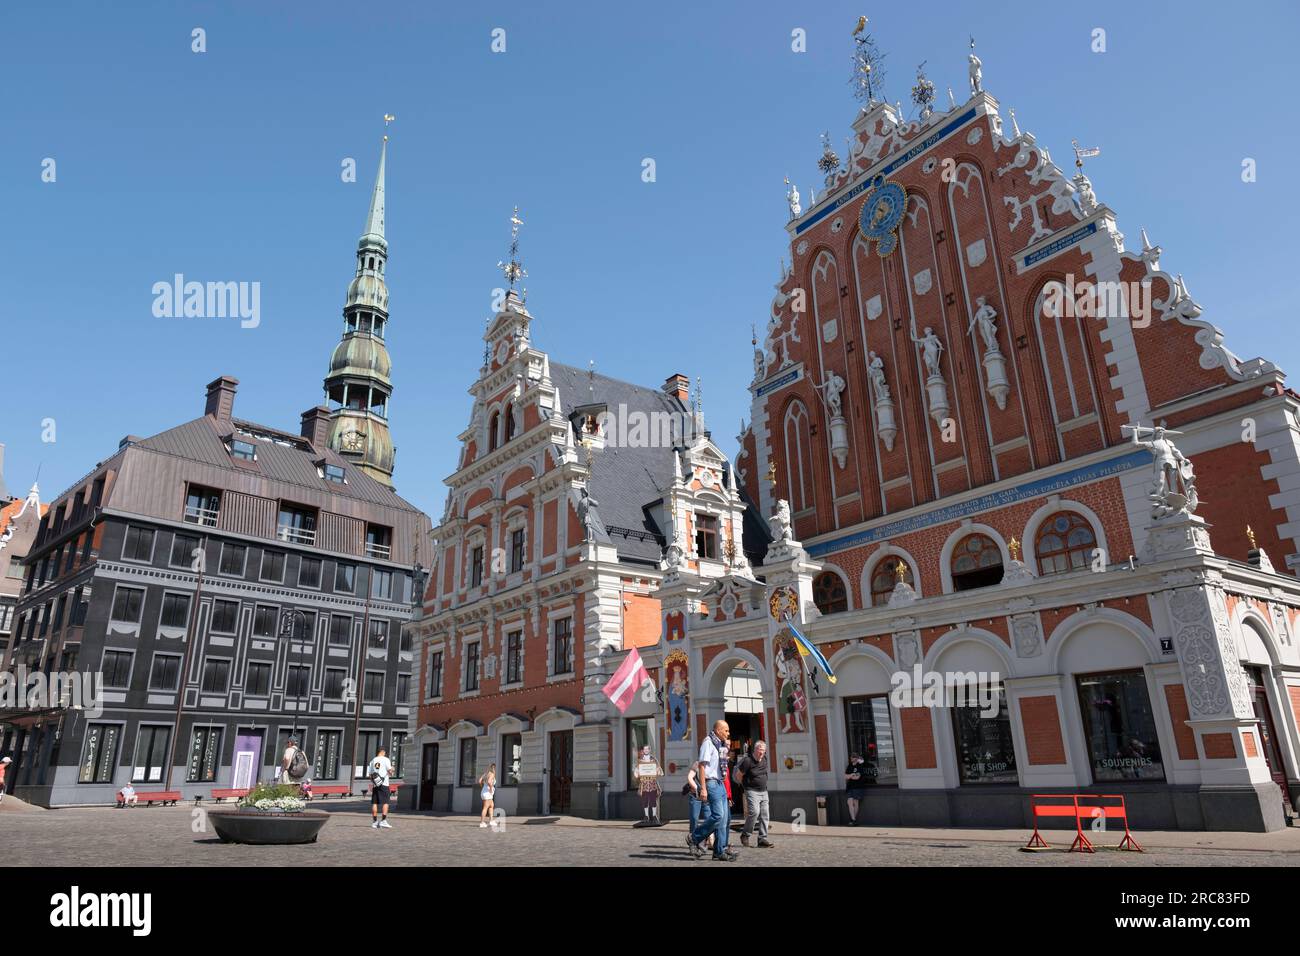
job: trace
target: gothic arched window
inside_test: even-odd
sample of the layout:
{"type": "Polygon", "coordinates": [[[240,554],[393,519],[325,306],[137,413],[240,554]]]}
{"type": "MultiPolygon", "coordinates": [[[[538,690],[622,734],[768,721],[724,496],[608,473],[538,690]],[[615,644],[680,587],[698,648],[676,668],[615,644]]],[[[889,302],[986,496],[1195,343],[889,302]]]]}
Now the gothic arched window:
{"type": "Polygon", "coordinates": [[[504,414],[505,418],[505,430],[504,441],[508,442],[514,437],[515,427],[513,404],[511,403],[506,406],[504,414]]]}
{"type": "Polygon", "coordinates": [[[848,602],[846,590],[843,581],[839,575],[832,571],[824,571],[813,580],[813,591],[814,601],[820,612],[824,615],[838,613],[848,610],[848,602]]]}
{"type": "Polygon", "coordinates": [[[808,415],[802,403],[795,401],[787,410],[784,423],[785,463],[789,500],[793,511],[797,513],[811,507],[814,501],[813,494],[811,456],[811,440],[808,415]]]}
{"type": "Polygon", "coordinates": [[[488,450],[493,451],[498,447],[499,441],[500,412],[493,412],[489,418],[488,429],[488,450]]]}
{"type": "Polygon", "coordinates": [[[1082,515],[1072,511],[1062,511],[1049,516],[1039,527],[1035,540],[1035,553],[1040,574],[1057,573],[1087,567],[1097,546],[1096,537],[1091,525],[1082,515]]]}
{"type": "Polygon", "coordinates": [[[903,559],[895,555],[884,557],[876,566],[871,577],[871,606],[885,606],[899,579],[898,572],[900,565],[905,568],[902,580],[914,588],[915,582],[912,569],[903,559]]]}
{"type": "Polygon", "coordinates": [[[972,533],[961,540],[952,553],[951,570],[953,591],[961,591],[994,585],[1000,582],[1003,576],[1003,567],[1001,550],[991,538],[981,533],[972,533]]]}

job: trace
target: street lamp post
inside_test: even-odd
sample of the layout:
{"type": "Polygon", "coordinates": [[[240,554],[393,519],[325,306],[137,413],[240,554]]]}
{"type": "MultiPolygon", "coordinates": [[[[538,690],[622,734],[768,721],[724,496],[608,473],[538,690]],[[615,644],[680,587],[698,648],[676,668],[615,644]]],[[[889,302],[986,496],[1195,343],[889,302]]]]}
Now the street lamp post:
{"type": "MultiPolygon", "coordinates": [[[[299,608],[285,609],[281,614],[280,625],[280,639],[288,639],[289,645],[286,651],[286,675],[291,674],[290,663],[290,655],[293,650],[293,639],[295,627],[295,616],[301,618],[303,628],[306,629],[308,621],[306,613],[299,608]]],[[[295,674],[295,706],[290,733],[290,737],[301,734],[304,739],[299,743],[306,753],[305,743],[306,729],[298,726],[301,711],[302,693],[302,685],[295,674]]],[[[286,705],[287,703],[287,687],[286,689],[286,705]]],[[[310,639],[310,634],[304,636],[310,639]]]]}

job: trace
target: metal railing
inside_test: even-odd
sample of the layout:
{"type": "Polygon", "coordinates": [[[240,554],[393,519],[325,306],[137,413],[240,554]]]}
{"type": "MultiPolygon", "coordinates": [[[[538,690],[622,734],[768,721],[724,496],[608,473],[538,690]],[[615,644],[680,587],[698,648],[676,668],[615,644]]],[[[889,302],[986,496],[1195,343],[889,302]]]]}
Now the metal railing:
{"type": "Polygon", "coordinates": [[[276,535],[279,540],[304,544],[314,544],[316,539],[316,531],[283,525],[279,525],[276,535]]]}
{"type": "Polygon", "coordinates": [[[375,543],[367,542],[365,548],[366,556],[384,559],[389,559],[391,555],[391,546],[375,543]]]}
{"type": "Polygon", "coordinates": [[[219,514],[218,509],[209,509],[196,506],[185,506],[183,518],[184,522],[210,527],[216,527],[219,514]]]}

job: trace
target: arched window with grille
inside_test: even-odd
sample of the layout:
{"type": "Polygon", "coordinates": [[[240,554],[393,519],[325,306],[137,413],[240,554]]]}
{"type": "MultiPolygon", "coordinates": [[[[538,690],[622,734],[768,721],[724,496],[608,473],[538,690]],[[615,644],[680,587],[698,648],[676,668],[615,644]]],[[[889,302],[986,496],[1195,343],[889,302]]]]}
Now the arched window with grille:
{"type": "Polygon", "coordinates": [[[871,576],[871,606],[885,606],[899,579],[899,568],[903,569],[902,580],[915,589],[915,582],[912,569],[904,559],[896,555],[890,555],[881,560],[875,567],[871,576]]]}
{"type": "Polygon", "coordinates": [[[1035,539],[1035,554],[1040,574],[1058,573],[1088,567],[1097,546],[1096,535],[1089,521],[1077,512],[1061,511],[1046,518],[1039,526],[1035,539]]]}
{"type": "Polygon", "coordinates": [[[953,591],[961,591],[994,585],[1001,582],[1004,570],[1001,551],[997,544],[987,535],[976,532],[968,535],[958,542],[952,553],[951,572],[953,591]]]}
{"type": "Polygon", "coordinates": [[[842,578],[836,573],[832,571],[824,571],[813,580],[813,590],[814,602],[823,615],[833,614],[848,611],[848,603],[847,592],[842,578]]]}

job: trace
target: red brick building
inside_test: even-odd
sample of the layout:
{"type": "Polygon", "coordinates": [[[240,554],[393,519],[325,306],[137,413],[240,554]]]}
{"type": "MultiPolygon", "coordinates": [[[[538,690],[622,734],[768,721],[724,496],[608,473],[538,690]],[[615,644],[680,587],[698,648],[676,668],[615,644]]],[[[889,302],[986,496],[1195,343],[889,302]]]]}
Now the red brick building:
{"type": "MultiPolygon", "coordinates": [[[[845,764],[853,751],[867,758],[861,820],[881,823],[1023,825],[1032,792],[1121,792],[1138,827],[1276,829],[1300,797],[1300,584],[1282,569],[1300,549],[1300,401],[1271,362],[1239,359],[1146,237],[1132,250],[1079,164],[1069,178],[981,85],[973,64],[970,98],[910,122],[874,99],[856,116],[850,156],[824,155],[825,190],[807,210],[791,195],[790,253],[755,360],[751,416],[733,472],[704,435],[637,459],[596,420],[628,386],[555,364],[527,347],[527,313],[513,297],[495,320],[444,522],[421,630],[425,695],[412,745],[424,747],[421,801],[464,810],[475,804],[474,776],[492,759],[516,778],[508,812],[627,813],[629,751],[642,740],[657,747],[672,795],[710,722],[726,716],[738,747],[765,738],[772,754],[773,817],[815,816],[818,795],[828,794],[829,821],[844,821],[845,764]],[[620,716],[598,690],[633,645],[646,657],[659,696],[620,716]],[[790,599],[796,625],[830,659],[836,682],[803,668],[787,631],[768,612],[790,599]],[[575,650],[570,671],[556,669],[557,633],[575,650]],[[604,521],[590,522],[582,489],[595,487],[604,521]],[[507,556],[500,576],[481,570],[496,552],[507,556]],[[586,436],[600,448],[589,463],[579,445],[586,436]]],[[[687,413],[685,382],[669,380],[670,410],[687,413]]],[[[648,408],[650,390],[633,390],[633,407],[648,408]]]]}

